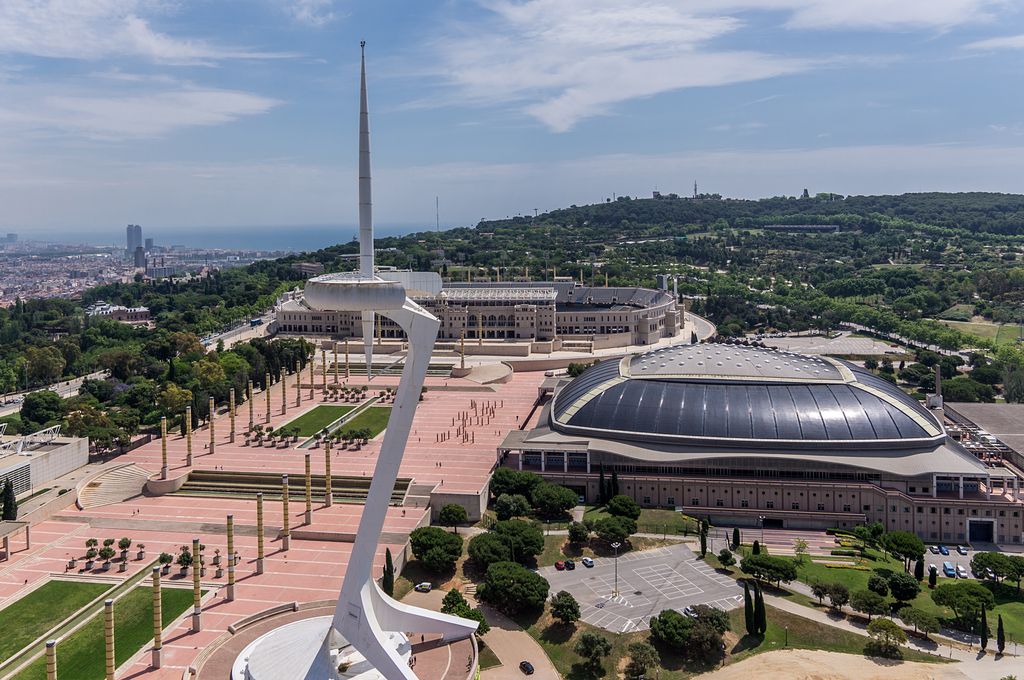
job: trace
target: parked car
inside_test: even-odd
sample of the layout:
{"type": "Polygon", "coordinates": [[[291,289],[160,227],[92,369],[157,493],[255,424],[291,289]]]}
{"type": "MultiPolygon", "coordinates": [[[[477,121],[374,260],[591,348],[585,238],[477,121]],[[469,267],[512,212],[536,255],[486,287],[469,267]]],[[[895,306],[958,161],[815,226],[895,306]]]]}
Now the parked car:
{"type": "Polygon", "coordinates": [[[939,547],[936,545],[930,545],[929,548],[930,552],[934,554],[939,554],[939,547]]]}
{"type": "Polygon", "coordinates": [[[695,609],[691,606],[684,607],[683,614],[692,618],[697,618],[697,613],[695,609]]]}
{"type": "Polygon", "coordinates": [[[949,549],[944,545],[940,545],[938,546],[940,554],[947,556],[950,554],[949,549]]]}
{"type": "Polygon", "coordinates": [[[958,545],[957,548],[957,552],[961,555],[967,555],[968,553],[968,547],[964,545],[958,545]]]}
{"type": "Polygon", "coordinates": [[[533,675],[535,670],[533,665],[529,661],[523,660],[519,665],[520,670],[527,675],[533,675]]]}
{"type": "Polygon", "coordinates": [[[950,578],[956,578],[956,571],[953,564],[951,562],[945,561],[942,566],[944,575],[950,578]]]}
{"type": "Polygon", "coordinates": [[[423,593],[429,593],[432,589],[432,584],[428,582],[421,582],[414,587],[415,591],[423,593]]]}
{"type": "Polygon", "coordinates": [[[958,578],[964,579],[968,578],[968,572],[966,568],[962,565],[957,565],[956,571],[958,578]]]}
{"type": "Polygon", "coordinates": [[[985,577],[990,580],[996,580],[996,576],[994,572],[991,568],[986,568],[985,571],[985,577]]]}
{"type": "Polygon", "coordinates": [[[566,567],[565,563],[562,561],[557,561],[554,566],[555,566],[556,570],[561,571],[565,569],[566,567]]]}
{"type": "Polygon", "coordinates": [[[937,566],[934,564],[929,564],[928,569],[929,569],[929,573],[933,571],[935,571],[937,574],[937,566]]]}
{"type": "Polygon", "coordinates": [[[576,565],[574,561],[572,560],[566,560],[565,563],[565,569],[568,570],[574,570],[576,565]]]}
{"type": "Polygon", "coordinates": [[[594,560],[589,557],[583,557],[581,561],[584,566],[588,568],[592,568],[594,565],[594,560]]]}

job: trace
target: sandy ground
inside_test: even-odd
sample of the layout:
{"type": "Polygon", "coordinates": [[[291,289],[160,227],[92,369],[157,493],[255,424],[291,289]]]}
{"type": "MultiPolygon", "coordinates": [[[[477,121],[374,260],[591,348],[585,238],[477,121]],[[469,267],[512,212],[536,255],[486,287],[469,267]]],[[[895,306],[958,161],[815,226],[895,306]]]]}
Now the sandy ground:
{"type": "Polygon", "coordinates": [[[783,678],[791,680],[967,680],[967,676],[953,666],[933,664],[901,662],[890,662],[852,655],[808,650],[782,650],[760,654],[739,663],[699,677],[711,680],[748,680],[752,677],[769,678],[783,678]]]}

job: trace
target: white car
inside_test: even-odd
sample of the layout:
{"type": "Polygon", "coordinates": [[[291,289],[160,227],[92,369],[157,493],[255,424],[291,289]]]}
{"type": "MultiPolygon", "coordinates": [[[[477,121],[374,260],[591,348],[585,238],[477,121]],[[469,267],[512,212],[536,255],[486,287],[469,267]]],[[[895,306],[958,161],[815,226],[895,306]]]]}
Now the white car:
{"type": "Polygon", "coordinates": [[[585,567],[590,568],[594,566],[594,562],[592,558],[588,557],[584,557],[580,560],[585,567]]]}
{"type": "Polygon", "coordinates": [[[957,565],[956,569],[957,577],[963,579],[968,578],[968,572],[966,568],[962,565],[957,565]]]}

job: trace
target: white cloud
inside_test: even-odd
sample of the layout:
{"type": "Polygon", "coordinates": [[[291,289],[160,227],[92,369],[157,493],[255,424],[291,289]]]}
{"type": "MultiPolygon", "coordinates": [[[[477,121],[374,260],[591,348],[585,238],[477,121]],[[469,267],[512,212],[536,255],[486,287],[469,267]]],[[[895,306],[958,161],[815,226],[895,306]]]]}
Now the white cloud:
{"type": "Polygon", "coordinates": [[[992,20],[999,10],[1008,5],[1007,0],[692,0],[685,5],[693,12],[719,12],[773,11],[788,14],[785,26],[796,29],[843,29],[902,30],[919,28],[946,30],[959,25],[992,20]]]}
{"type": "Polygon", "coordinates": [[[1018,49],[1024,49],[1024,34],[1017,35],[996,37],[972,42],[964,46],[968,49],[977,50],[1018,49]]]}
{"type": "Polygon", "coordinates": [[[300,23],[319,28],[335,20],[337,16],[334,10],[334,0],[286,0],[286,9],[293,19],[300,23]]]}
{"type": "Polygon", "coordinates": [[[1,0],[0,5],[0,53],[14,53],[53,58],[96,59],[117,56],[141,57],[155,62],[171,64],[205,64],[226,59],[272,58],[290,56],[212,44],[204,41],[172,37],[153,29],[145,16],[162,10],[164,5],[157,0],[1,0]]]}
{"type": "Polygon", "coordinates": [[[668,0],[644,0],[626,6],[614,0],[488,0],[482,4],[492,15],[483,25],[462,26],[461,34],[439,42],[445,73],[467,101],[479,103],[514,103],[557,133],[568,130],[585,118],[608,113],[616,103],[684,88],[723,85],[795,73],[811,67],[812,61],[749,51],[707,49],[708,42],[737,31],[742,22],[730,16],[696,16],[668,0]]]}

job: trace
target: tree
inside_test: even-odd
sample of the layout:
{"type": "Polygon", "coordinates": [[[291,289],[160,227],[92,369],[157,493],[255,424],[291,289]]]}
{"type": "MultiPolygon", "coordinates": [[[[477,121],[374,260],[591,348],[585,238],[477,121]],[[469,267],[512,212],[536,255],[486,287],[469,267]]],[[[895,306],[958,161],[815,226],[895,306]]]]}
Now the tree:
{"type": "Polygon", "coordinates": [[[499,495],[494,504],[495,513],[498,520],[505,520],[529,514],[531,507],[529,500],[524,496],[520,494],[506,494],[499,495]]]}
{"type": "Polygon", "coordinates": [[[599,538],[609,543],[616,542],[625,542],[632,534],[636,532],[636,523],[631,519],[624,517],[607,516],[600,519],[595,523],[595,531],[599,538]]]}
{"type": "Polygon", "coordinates": [[[794,540],[794,552],[797,557],[797,561],[802,564],[808,551],[808,544],[806,540],[798,538],[794,540]]]}
{"type": "Polygon", "coordinates": [[[868,578],[867,585],[868,590],[877,594],[882,597],[886,597],[889,593],[889,583],[888,579],[878,573],[872,575],[868,578]]]}
{"type": "Polygon", "coordinates": [[[760,549],[760,545],[759,541],[755,539],[752,545],[752,549],[751,554],[754,555],[760,555],[761,551],[760,549]]]}
{"type": "Polygon", "coordinates": [[[732,534],[732,544],[734,550],[738,550],[741,544],[741,537],[739,528],[734,527],[732,534]]]}
{"type": "Polygon", "coordinates": [[[652,637],[662,643],[681,652],[688,639],[690,629],[693,624],[693,620],[677,611],[673,610],[663,610],[660,614],[650,619],[650,628],[652,637]]]}
{"type": "Polygon", "coordinates": [[[65,358],[57,347],[29,347],[24,350],[24,356],[28,369],[28,375],[31,383],[35,385],[50,384],[56,382],[61,376],[66,366],[65,358]]]}
{"type": "Polygon", "coordinates": [[[1003,654],[1005,647],[1005,634],[1002,616],[999,614],[997,620],[997,651],[1000,655],[1003,654]]]}
{"type": "Polygon", "coordinates": [[[491,563],[511,560],[512,555],[509,543],[501,537],[493,533],[479,534],[471,538],[468,547],[469,557],[481,567],[485,567],[491,563]]]}
{"type": "Polygon", "coordinates": [[[489,532],[498,536],[510,547],[512,560],[522,563],[529,562],[544,550],[544,539],[542,531],[535,523],[518,519],[512,519],[497,522],[492,526],[489,532]]]}
{"type": "Polygon", "coordinates": [[[751,555],[741,560],[740,566],[743,571],[756,579],[773,583],[790,582],[797,578],[797,570],[792,561],[784,558],[767,555],[751,555]]]}
{"type": "Polygon", "coordinates": [[[13,483],[8,477],[5,481],[0,499],[2,507],[2,513],[0,513],[0,518],[5,521],[16,521],[18,514],[18,508],[13,483]]]}
{"type": "Polygon", "coordinates": [[[543,606],[548,597],[549,585],[545,578],[517,563],[505,561],[491,564],[487,568],[483,582],[478,591],[481,598],[503,611],[511,614],[528,609],[538,610],[543,606]]]}
{"type": "Polygon", "coordinates": [[[1007,574],[1007,578],[1016,581],[1017,591],[1020,592],[1020,584],[1022,579],[1024,579],[1024,555],[1011,555],[1007,557],[1009,561],[1007,574]]]}
{"type": "Polygon", "coordinates": [[[866,614],[870,621],[872,616],[884,614],[888,609],[884,597],[870,590],[859,590],[853,592],[850,597],[850,605],[856,611],[866,614]]]}
{"type": "Polygon", "coordinates": [[[478,625],[476,632],[477,635],[484,635],[489,630],[489,626],[480,610],[471,607],[459,591],[452,589],[445,596],[442,601],[441,612],[447,614],[476,621],[478,625]]]}
{"type": "Polygon", "coordinates": [[[41,390],[25,395],[20,411],[20,417],[26,431],[33,432],[42,429],[47,425],[61,420],[65,414],[65,409],[63,401],[59,395],[50,391],[41,390]]]}
{"type": "Polygon", "coordinates": [[[591,667],[595,669],[600,667],[602,659],[610,654],[612,650],[612,646],[609,640],[603,636],[594,632],[586,631],[580,635],[575,645],[574,650],[577,654],[584,658],[591,667]]]}
{"type": "Polygon", "coordinates": [[[929,633],[939,632],[940,628],[940,624],[938,618],[930,613],[918,608],[907,606],[899,609],[898,616],[906,625],[913,626],[915,631],[919,631],[925,633],[926,640],[929,633]]]}
{"type": "Polygon", "coordinates": [[[888,580],[888,587],[893,597],[898,603],[907,602],[914,600],[920,592],[920,585],[917,579],[909,573],[903,572],[898,572],[891,575],[888,580]]]}
{"type": "Polygon", "coordinates": [[[919,582],[923,581],[924,577],[924,572],[925,566],[923,557],[915,561],[914,575],[915,579],[919,582]]]}
{"type": "Polygon", "coordinates": [[[848,588],[844,585],[840,583],[833,583],[828,585],[828,596],[832,609],[841,610],[843,606],[849,603],[850,599],[850,594],[848,588]]]}
{"type": "Polygon", "coordinates": [[[931,593],[932,600],[939,606],[950,607],[958,623],[963,627],[968,629],[974,626],[979,608],[992,609],[995,603],[993,593],[976,581],[966,580],[959,580],[941,583],[931,593]]]}
{"type": "Polygon", "coordinates": [[[586,525],[580,522],[573,522],[569,524],[568,533],[568,537],[570,542],[578,544],[587,542],[590,536],[590,532],[586,525]]]}
{"type": "Polygon", "coordinates": [[[766,607],[764,602],[763,593],[759,583],[755,582],[754,605],[755,628],[758,635],[764,635],[767,629],[767,620],[766,607]]]}
{"type": "Polygon", "coordinates": [[[463,540],[459,535],[449,533],[438,527],[428,527],[416,528],[410,535],[410,546],[415,557],[423,563],[425,567],[436,573],[440,573],[452,568],[457,560],[461,557],[463,540]]]}
{"type": "Polygon", "coordinates": [[[823,604],[823,600],[828,594],[828,584],[820,582],[814,582],[811,586],[812,595],[819,600],[819,605],[823,604]]]}
{"type": "Polygon", "coordinates": [[[700,554],[701,558],[705,558],[707,551],[707,534],[704,532],[702,530],[699,536],[700,544],[700,554]]]}
{"type": "Polygon", "coordinates": [[[613,497],[620,495],[619,483],[617,475],[617,471],[613,470],[612,473],[610,483],[610,491],[609,496],[613,497]]]}
{"type": "Polygon", "coordinates": [[[902,628],[890,620],[885,618],[879,618],[870,622],[867,627],[867,631],[878,646],[880,651],[887,655],[891,655],[897,652],[899,645],[905,644],[907,640],[906,635],[902,628]]]}
{"type": "Polygon", "coordinates": [[[390,548],[386,548],[385,563],[382,580],[382,590],[389,596],[393,597],[394,593],[394,576],[395,576],[392,556],[390,548]]]}
{"type": "Polygon", "coordinates": [[[628,646],[627,650],[630,660],[626,668],[626,674],[628,678],[636,678],[645,677],[648,671],[660,665],[660,656],[657,651],[652,645],[642,641],[632,643],[628,646]]]}
{"type": "Polygon", "coordinates": [[[564,590],[559,592],[551,598],[551,613],[553,617],[563,624],[568,625],[574,623],[580,619],[581,615],[579,604],[572,594],[564,590]]]}
{"type": "Polygon", "coordinates": [[[184,412],[186,406],[192,403],[193,395],[191,391],[186,389],[181,388],[172,382],[169,382],[160,393],[158,400],[158,404],[164,415],[170,418],[184,412]]]}
{"type": "Polygon", "coordinates": [[[1004,578],[1013,571],[1012,561],[1007,554],[996,552],[978,552],[972,557],[971,564],[972,571],[983,574],[987,569],[991,569],[998,580],[1004,578]]]}
{"type": "Polygon", "coordinates": [[[532,495],[533,488],[545,480],[539,475],[528,471],[520,471],[505,467],[498,467],[492,475],[490,486],[491,494],[497,497],[503,494],[518,494],[528,498],[532,495]]]}
{"type": "Polygon", "coordinates": [[[633,520],[639,519],[641,512],[641,508],[631,497],[623,495],[616,495],[609,500],[607,504],[607,510],[611,515],[616,516],[627,517],[633,520]]]}
{"type": "Polygon", "coordinates": [[[452,503],[444,505],[439,514],[439,522],[444,526],[454,528],[457,534],[457,526],[468,521],[468,514],[465,508],[461,505],[452,503]]]}
{"type": "Polygon", "coordinates": [[[937,568],[932,566],[929,570],[929,574],[928,579],[930,589],[934,589],[936,587],[937,579],[937,568]]]}
{"type": "Polygon", "coordinates": [[[468,606],[468,603],[460,591],[453,589],[447,592],[442,600],[441,609],[441,613],[452,614],[460,608],[464,606],[468,606]]]}
{"type": "Polygon", "coordinates": [[[578,503],[577,493],[563,486],[545,482],[535,486],[532,493],[533,505],[541,516],[547,518],[558,518],[563,516],[578,503]]]}
{"type": "Polygon", "coordinates": [[[733,565],[736,561],[734,556],[732,552],[727,548],[723,548],[718,555],[718,559],[723,567],[729,567],[733,565]]]}
{"type": "Polygon", "coordinates": [[[980,648],[986,651],[989,638],[989,634],[986,609],[983,606],[980,610],[980,648]]]}
{"type": "Polygon", "coordinates": [[[598,492],[598,503],[602,505],[607,502],[607,492],[605,475],[604,470],[604,464],[600,462],[599,469],[598,492]]]}
{"type": "Polygon", "coordinates": [[[909,570],[910,561],[922,558],[925,552],[924,542],[915,534],[905,531],[894,531],[885,534],[882,538],[882,543],[885,549],[895,557],[904,561],[904,569],[909,570]]]}
{"type": "Polygon", "coordinates": [[[752,635],[756,634],[756,623],[754,613],[754,606],[749,587],[746,581],[743,582],[744,596],[744,616],[745,628],[748,635],[752,635]]]}

